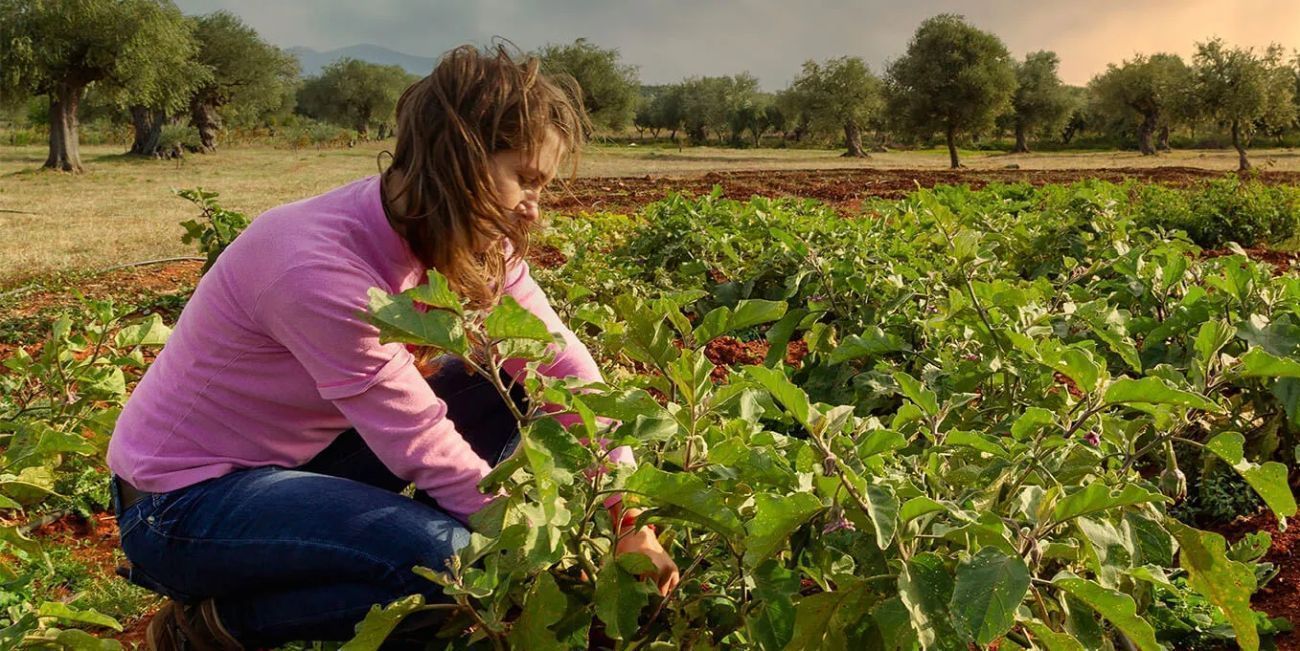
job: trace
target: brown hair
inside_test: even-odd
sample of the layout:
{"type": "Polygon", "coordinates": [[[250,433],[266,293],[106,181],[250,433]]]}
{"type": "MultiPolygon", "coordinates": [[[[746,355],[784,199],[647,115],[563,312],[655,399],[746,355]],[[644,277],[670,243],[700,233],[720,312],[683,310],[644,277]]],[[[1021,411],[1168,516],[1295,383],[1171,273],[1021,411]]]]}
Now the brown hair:
{"type": "Polygon", "coordinates": [[[432,73],[406,89],[396,105],[397,140],[390,167],[382,173],[387,196],[384,205],[390,224],[404,238],[419,261],[447,277],[453,288],[473,306],[482,308],[496,303],[507,263],[521,259],[528,251],[530,225],[502,208],[492,182],[491,154],[518,149],[531,158],[554,127],[566,152],[576,155],[591,126],[582,107],[581,94],[572,78],[551,78],[540,73],[536,57],[514,58],[504,43],[482,50],[466,44],[444,54],[432,73]],[[513,250],[508,261],[501,246],[493,245],[502,237],[508,238],[513,250]],[[402,214],[396,214],[387,203],[391,199],[402,199],[402,214]]]}

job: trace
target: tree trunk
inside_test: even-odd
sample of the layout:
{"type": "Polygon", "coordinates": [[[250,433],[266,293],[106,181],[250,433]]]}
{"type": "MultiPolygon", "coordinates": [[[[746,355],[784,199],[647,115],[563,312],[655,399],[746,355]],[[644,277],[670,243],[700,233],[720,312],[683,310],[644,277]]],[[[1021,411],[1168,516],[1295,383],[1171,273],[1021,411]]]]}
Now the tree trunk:
{"type": "Polygon", "coordinates": [[[1144,155],[1155,155],[1156,151],[1153,143],[1153,139],[1156,128],[1156,117],[1151,114],[1147,114],[1144,118],[1138,129],[1139,150],[1144,155]]]}
{"type": "Polygon", "coordinates": [[[84,92],[84,86],[76,86],[68,84],[60,84],[50,96],[50,130],[49,155],[43,167],[64,171],[79,173],[83,171],[79,150],[78,120],[77,116],[79,104],[84,92]]]}
{"type": "Polygon", "coordinates": [[[841,157],[862,158],[868,158],[869,156],[863,148],[862,141],[861,130],[859,126],[852,121],[846,121],[843,126],[845,137],[845,145],[847,150],[841,157]]]}
{"type": "Polygon", "coordinates": [[[1252,167],[1248,159],[1246,150],[1242,141],[1240,129],[1240,124],[1238,120],[1232,120],[1232,132],[1233,144],[1239,155],[1239,171],[1249,171],[1252,167]]]}
{"type": "Polygon", "coordinates": [[[1160,128],[1157,146],[1160,151],[1167,151],[1165,152],[1173,151],[1169,143],[1170,137],[1170,128],[1166,125],[1160,128]]]}
{"type": "Polygon", "coordinates": [[[1026,132],[1024,126],[1018,121],[1017,121],[1014,128],[1015,136],[1015,144],[1012,153],[1029,153],[1030,150],[1027,144],[1026,132]]]}
{"type": "Polygon", "coordinates": [[[137,105],[130,107],[132,122],[134,129],[134,140],[129,153],[135,155],[155,157],[161,155],[161,130],[166,120],[166,116],[164,111],[150,109],[144,106],[137,105]]]}
{"type": "Polygon", "coordinates": [[[960,168],[959,158],[955,140],[955,128],[949,125],[946,131],[946,141],[950,156],[950,164],[952,169],[956,169],[960,168]]]}
{"type": "Polygon", "coordinates": [[[201,145],[200,150],[205,153],[215,152],[216,148],[216,135],[221,126],[221,121],[215,105],[196,99],[191,105],[191,123],[198,131],[201,145]]]}

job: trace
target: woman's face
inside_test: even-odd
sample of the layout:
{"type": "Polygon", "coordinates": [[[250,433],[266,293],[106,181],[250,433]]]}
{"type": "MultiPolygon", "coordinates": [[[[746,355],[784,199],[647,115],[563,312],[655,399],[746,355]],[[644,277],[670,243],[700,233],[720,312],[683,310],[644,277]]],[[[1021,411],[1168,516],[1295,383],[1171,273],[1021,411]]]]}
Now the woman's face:
{"type": "Polygon", "coordinates": [[[542,191],[556,175],[563,152],[559,134],[553,129],[548,129],[542,144],[536,148],[531,159],[519,150],[500,151],[492,155],[492,180],[502,202],[502,208],[531,223],[536,221],[540,215],[539,204],[542,191]]]}

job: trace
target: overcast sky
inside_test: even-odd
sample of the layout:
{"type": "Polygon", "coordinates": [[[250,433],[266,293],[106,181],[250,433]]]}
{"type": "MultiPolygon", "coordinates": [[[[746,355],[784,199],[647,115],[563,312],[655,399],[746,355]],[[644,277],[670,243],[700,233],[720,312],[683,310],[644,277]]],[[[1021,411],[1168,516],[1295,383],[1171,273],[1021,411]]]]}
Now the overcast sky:
{"type": "Polygon", "coordinates": [[[771,91],[785,86],[805,59],[850,55],[862,56],[876,71],[902,52],[920,20],[943,11],[964,14],[969,21],[1000,36],[1017,58],[1033,50],[1050,49],[1061,55],[1061,76],[1067,83],[1082,84],[1107,65],[1139,53],[1170,51],[1190,57],[1193,42],[1217,35],[1232,43],[1262,47],[1275,40],[1290,49],[1300,48],[1300,0],[730,0],[485,0],[457,2],[428,0],[176,0],[188,15],[223,9],[232,10],[274,44],[326,50],[368,42],[410,54],[433,57],[462,42],[485,43],[494,36],[504,36],[524,49],[584,37],[605,47],[619,48],[625,61],[639,67],[643,83],[668,83],[689,75],[714,75],[750,71],[771,91]]]}

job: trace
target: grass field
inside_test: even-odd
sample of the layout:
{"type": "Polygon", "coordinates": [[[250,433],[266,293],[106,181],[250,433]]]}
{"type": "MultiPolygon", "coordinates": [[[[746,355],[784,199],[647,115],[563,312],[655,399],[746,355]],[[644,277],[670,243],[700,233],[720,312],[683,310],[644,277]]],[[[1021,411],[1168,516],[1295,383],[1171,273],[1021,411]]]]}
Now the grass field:
{"type": "MultiPolygon", "coordinates": [[[[0,237],[0,291],[52,273],[93,271],[119,264],[189,253],[189,248],[179,242],[179,222],[194,215],[191,205],[171,194],[171,189],[200,186],[222,193],[222,205],[254,216],[273,206],[310,196],[379,170],[377,157],[390,143],[365,143],[353,149],[290,150],[253,146],[228,148],[214,155],[192,155],[179,162],[147,160],[123,156],[117,145],[82,147],[87,173],[77,176],[38,170],[47,152],[42,146],[0,147],[0,237]]],[[[744,169],[771,170],[842,168],[946,169],[947,150],[884,153],[862,160],[841,158],[838,151],[769,149],[677,148],[605,145],[591,147],[581,160],[578,176],[695,176],[711,171],[744,169]]],[[[1145,158],[1133,152],[1052,153],[1019,155],[966,151],[963,159],[971,171],[999,169],[1014,165],[1026,170],[1041,169],[1185,166],[1229,171],[1236,166],[1235,152],[1216,150],[1179,152],[1145,158]]],[[[1260,150],[1252,155],[1261,169],[1300,170],[1300,152],[1289,150],[1260,150]]]]}

